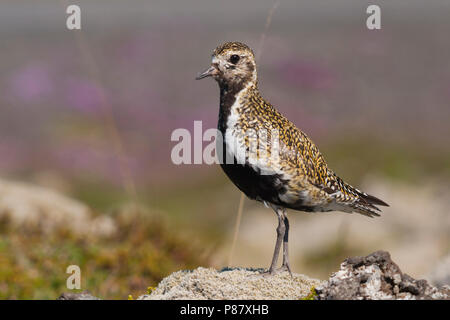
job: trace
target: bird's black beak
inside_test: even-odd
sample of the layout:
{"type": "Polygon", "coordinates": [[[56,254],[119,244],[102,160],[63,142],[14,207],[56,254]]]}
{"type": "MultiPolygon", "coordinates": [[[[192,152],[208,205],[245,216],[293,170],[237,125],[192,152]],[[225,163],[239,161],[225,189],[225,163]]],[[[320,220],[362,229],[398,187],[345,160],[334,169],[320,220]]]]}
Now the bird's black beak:
{"type": "Polygon", "coordinates": [[[196,78],[194,79],[198,80],[211,76],[215,75],[217,72],[217,71],[216,67],[212,66],[203,72],[198,74],[196,78]]]}

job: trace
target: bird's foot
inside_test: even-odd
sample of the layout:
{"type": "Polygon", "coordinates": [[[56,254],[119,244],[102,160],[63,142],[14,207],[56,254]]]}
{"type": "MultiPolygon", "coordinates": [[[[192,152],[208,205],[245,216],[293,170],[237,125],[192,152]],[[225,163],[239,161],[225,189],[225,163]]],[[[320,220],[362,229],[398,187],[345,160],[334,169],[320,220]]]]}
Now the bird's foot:
{"type": "Polygon", "coordinates": [[[283,263],[281,267],[277,269],[280,271],[278,272],[288,272],[290,275],[292,279],[293,277],[292,272],[288,263],[283,263]]]}
{"type": "Polygon", "coordinates": [[[293,277],[292,274],[291,270],[288,264],[283,264],[281,267],[277,268],[272,268],[268,270],[261,273],[261,275],[266,277],[275,275],[283,272],[287,272],[289,273],[291,277],[293,277]]]}

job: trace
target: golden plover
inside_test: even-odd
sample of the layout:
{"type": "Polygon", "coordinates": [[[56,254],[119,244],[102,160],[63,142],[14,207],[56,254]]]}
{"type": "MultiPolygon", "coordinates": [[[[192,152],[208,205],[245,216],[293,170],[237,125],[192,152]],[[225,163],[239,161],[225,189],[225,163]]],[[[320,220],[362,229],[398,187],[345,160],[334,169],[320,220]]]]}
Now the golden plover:
{"type": "Polygon", "coordinates": [[[238,42],[227,42],[217,47],[213,52],[211,67],[197,76],[196,80],[211,76],[218,82],[220,90],[220,103],[218,129],[222,135],[222,139],[218,140],[218,148],[221,158],[221,166],[228,177],[247,197],[264,203],[272,208],[278,217],[277,238],[271,265],[268,271],[270,275],[279,270],[285,270],[291,273],[288,252],[288,242],[289,224],[285,209],[311,212],[341,211],[350,213],[355,212],[371,217],[380,215],[376,205],[388,206],[384,201],[361,191],[346,183],[329,168],[319,150],[308,137],[291,122],[277,111],[273,106],[261,97],[258,86],[255,58],[252,50],[245,44],[238,42]],[[265,143],[258,143],[258,149],[250,148],[251,130],[259,139],[266,134],[265,143]],[[282,242],[283,244],[283,260],[281,268],[275,269],[282,242]],[[277,157],[270,157],[274,152],[271,148],[275,144],[271,138],[276,134],[278,143],[277,157]],[[256,161],[250,161],[252,150],[256,153],[256,161]],[[234,161],[227,161],[230,157],[234,161]]]}

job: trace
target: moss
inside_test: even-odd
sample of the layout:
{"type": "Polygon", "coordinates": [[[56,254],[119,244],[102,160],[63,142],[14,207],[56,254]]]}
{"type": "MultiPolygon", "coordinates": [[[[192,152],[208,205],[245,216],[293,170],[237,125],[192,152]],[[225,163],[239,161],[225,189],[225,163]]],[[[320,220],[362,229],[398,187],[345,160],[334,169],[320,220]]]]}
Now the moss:
{"type": "Polygon", "coordinates": [[[315,299],[317,296],[318,295],[314,286],[312,286],[309,294],[305,297],[300,300],[315,300],[315,299]]]}

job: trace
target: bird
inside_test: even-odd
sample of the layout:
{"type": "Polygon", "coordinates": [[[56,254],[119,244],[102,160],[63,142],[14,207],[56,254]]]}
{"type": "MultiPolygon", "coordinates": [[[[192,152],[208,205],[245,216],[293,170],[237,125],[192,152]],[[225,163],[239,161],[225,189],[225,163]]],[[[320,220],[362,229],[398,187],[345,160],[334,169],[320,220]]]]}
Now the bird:
{"type": "Polygon", "coordinates": [[[269,276],[285,270],[292,275],[288,251],[289,223],[286,209],[308,212],[319,212],[338,211],[350,213],[356,212],[368,217],[379,216],[381,211],[377,206],[389,206],[385,201],[359,190],[347,183],[329,168],[324,158],[310,138],[277,110],[274,106],[261,96],[258,86],[257,67],[254,53],[250,47],[240,42],[226,42],[216,47],[212,54],[211,66],[197,75],[196,80],[211,77],[217,81],[220,91],[220,99],[217,130],[222,139],[216,139],[218,154],[220,165],[227,176],[248,198],[261,202],[274,211],[278,219],[275,248],[270,266],[266,272],[269,276]],[[276,268],[280,251],[283,244],[282,267],[276,268]]]}

